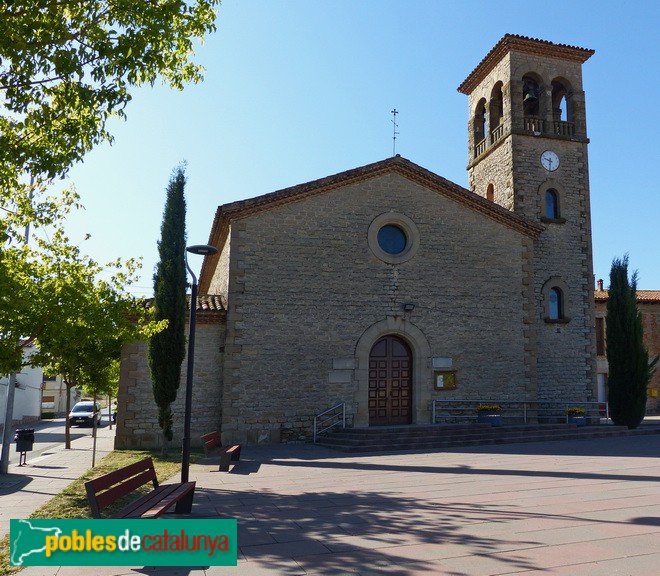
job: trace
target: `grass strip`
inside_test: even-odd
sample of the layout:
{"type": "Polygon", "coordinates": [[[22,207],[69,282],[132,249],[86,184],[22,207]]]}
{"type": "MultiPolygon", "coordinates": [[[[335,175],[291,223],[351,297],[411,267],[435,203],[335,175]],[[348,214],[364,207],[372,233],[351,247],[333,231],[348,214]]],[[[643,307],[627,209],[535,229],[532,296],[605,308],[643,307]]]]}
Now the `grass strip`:
{"type": "MultiPolygon", "coordinates": [[[[28,517],[36,519],[55,519],[92,518],[84,485],[87,481],[131,464],[148,457],[152,458],[159,483],[165,481],[181,471],[181,458],[180,454],[162,457],[160,451],[152,451],[116,450],[107,455],[93,468],[89,470],[28,517]]],[[[10,539],[7,535],[0,540],[0,576],[10,575],[19,572],[23,567],[10,567],[10,539]]],[[[112,514],[113,510],[121,508],[129,501],[139,496],[140,490],[107,508],[103,513],[112,514]]],[[[190,462],[194,462],[203,456],[199,453],[191,453],[190,462]]],[[[143,487],[141,492],[147,492],[152,489],[151,484],[143,487]]]]}

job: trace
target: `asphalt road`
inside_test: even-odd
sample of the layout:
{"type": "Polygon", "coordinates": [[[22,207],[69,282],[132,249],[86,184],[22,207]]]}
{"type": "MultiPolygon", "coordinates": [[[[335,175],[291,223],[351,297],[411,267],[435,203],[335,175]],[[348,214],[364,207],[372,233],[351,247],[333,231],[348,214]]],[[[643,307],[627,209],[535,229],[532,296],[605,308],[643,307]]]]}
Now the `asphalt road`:
{"type": "MultiPolygon", "coordinates": [[[[44,420],[31,424],[21,425],[18,429],[31,428],[35,429],[35,441],[33,447],[33,451],[27,453],[27,457],[28,461],[42,455],[47,455],[51,451],[65,442],[65,418],[59,418],[50,420],[44,420]]],[[[91,427],[84,426],[72,425],[70,431],[72,441],[85,436],[91,436],[93,431],[91,427]]],[[[13,429],[11,436],[12,445],[10,449],[9,465],[19,464],[19,454],[15,451],[14,433],[13,429]]],[[[100,427],[104,428],[108,427],[108,419],[107,414],[103,414],[100,427]]]]}

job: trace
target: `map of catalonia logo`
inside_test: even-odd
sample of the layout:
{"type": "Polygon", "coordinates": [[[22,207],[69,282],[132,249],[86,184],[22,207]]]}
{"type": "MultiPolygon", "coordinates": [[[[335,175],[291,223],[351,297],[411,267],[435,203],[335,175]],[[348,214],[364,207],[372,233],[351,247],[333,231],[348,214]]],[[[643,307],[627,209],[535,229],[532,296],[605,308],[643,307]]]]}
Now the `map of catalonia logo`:
{"type": "Polygon", "coordinates": [[[11,519],[10,524],[10,561],[13,566],[235,566],[237,562],[237,523],[235,519],[136,519],[130,520],[100,519],[45,520],[21,519],[11,519]]]}

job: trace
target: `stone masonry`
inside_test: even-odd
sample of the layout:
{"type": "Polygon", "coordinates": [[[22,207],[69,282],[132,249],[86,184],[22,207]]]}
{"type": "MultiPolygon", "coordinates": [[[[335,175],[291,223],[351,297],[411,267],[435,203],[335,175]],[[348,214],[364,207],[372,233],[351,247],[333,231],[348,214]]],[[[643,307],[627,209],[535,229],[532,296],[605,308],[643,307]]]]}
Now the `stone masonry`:
{"type": "MultiPolygon", "coordinates": [[[[531,237],[393,171],[272,208],[232,221],[227,322],[228,341],[224,372],[223,433],[229,441],[265,442],[301,440],[310,436],[313,415],[340,401],[347,401],[356,425],[367,425],[366,369],[372,338],[363,351],[359,343],[365,332],[401,334],[413,343],[417,368],[413,394],[415,407],[414,422],[427,423],[433,390],[432,358],[450,358],[461,385],[445,397],[519,399],[536,397],[527,376],[527,337],[523,327],[533,321],[521,286],[531,283],[531,237]],[[384,213],[401,214],[411,219],[419,234],[419,249],[413,258],[397,266],[381,261],[374,253],[367,238],[371,222],[384,213]],[[405,303],[414,303],[414,311],[404,312],[405,303]]],[[[217,267],[210,286],[219,285],[228,272],[217,267]]],[[[406,161],[393,159],[392,166],[406,161]]]]}
{"type": "MultiPolygon", "coordinates": [[[[115,449],[150,449],[162,446],[162,434],[158,425],[157,414],[147,360],[147,342],[136,342],[124,347],[121,360],[117,430],[115,444],[115,449]]],[[[200,435],[220,429],[222,383],[222,353],[224,342],[224,320],[216,317],[213,322],[208,323],[198,317],[196,336],[193,396],[193,406],[191,426],[191,445],[200,445],[200,435]]],[[[181,379],[176,401],[172,406],[174,418],[174,439],[169,445],[174,448],[182,446],[187,357],[182,364],[181,379]]]]}
{"type": "MultiPolygon", "coordinates": [[[[401,377],[412,400],[411,424],[429,423],[433,398],[478,401],[596,401],[596,353],[586,121],[581,69],[594,51],[507,34],[458,88],[469,97],[468,150],[469,191],[399,156],[311,182],[218,207],[209,240],[220,252],[205,258],[200,276],[200,294],[214,294],[227,304],[221,318],[199,327],[192,437],[220,428],[225,442],[268,443],[304,441],[310,439],[314,415],[342,401],[354,426],[382,424],[388,417],[370,415],[369,402],[385,389],[392,407],[401,389],[389,384],[401,377]],[[378,342],[395,341],[408,350],[402,376],[391,351],[380,372],[378,342]],[[393,229],[404,239],[402,247],[390,252],[380,235],[393,229]],[[546,191],[555,190],[560,214],[547,217],[546,191]],[[549,150],[562,160],[557,170],[542,166],[539,158],[549,150]],[[538,105],[532,117],[524,96],[532,83],[538,105]],[[549,296],[561,294],[561,314],[550,313],[549,296]],[[562,97],[566,103],[566,120],[557,120],[562,97]],[[451,386],[440,386],[446,373],[451,386]]],[[[125,349],[120,392],[118,447],[150,447],[159,443],[143,343],[125,349]]],[[[181,392],[175,408],[179,422],[183,400],[181,392]]]]}
{"type": "Polygon", "coordinates": [[[516,37],[505,37],[459,89],[469,95],[470,118],[469,131],[469,181],[471,190],[485,197],[489,186],[494,190],[494,201],[531,220],[544,224],[545,229],[535,242],[533,297],[535,323],[530,354],[536,359],[534,368],[539,400],[596,400],[596,379],[592,256],[586,122],[581,65],[594,51],[516,37]],[[501,90],[503,115],[500,124],[499,140],[487,140],[485,148],[478,146],[479,103],[490,100],[493,94],[499,94],[498,86],[501,90]],[[567,87],[569,95],[564,102],[568,119],[563,125],[571,124],[572,132],[560,135],[553,121],[552,87],[558,82],[567,87]],[[528,118],[523,112],[523,77],[534,78],[539,84],[539,109],[535,118],[528,118]],[[549,287],[560,287],[564,296],[564,318],[558,322],[549,322],[546,313],[549,287]],[[545,194],[548,189],[556,190],[559,200],[560,218],[553,220],[544,219],[545,194]],[[560,168],[554,172],[544,169],[539,160],[545,150],[553,150],[561,160],[560,168]],[[504,53],[497,62],[490,57],[499,50],[504,53]]]}

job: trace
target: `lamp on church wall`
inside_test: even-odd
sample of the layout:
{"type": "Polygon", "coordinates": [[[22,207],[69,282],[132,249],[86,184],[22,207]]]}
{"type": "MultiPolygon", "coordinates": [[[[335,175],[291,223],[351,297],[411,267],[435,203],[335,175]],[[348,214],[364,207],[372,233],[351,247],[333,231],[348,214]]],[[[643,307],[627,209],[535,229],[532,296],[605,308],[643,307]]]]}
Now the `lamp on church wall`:
{"type": "Polygon", "coordinates": [[[217,253],[217,248],[209,245],[194,245],[186,247],[185,261],[187,269],[193,280],[191,290],[190,313],[188,348],[184,424],[182,455],[181,482],[188,482],[189,476],[190,448],[190,436],[192,405],[192,396],[194,357],[195,339],[197,297],[197,278],[190,267],[188,262],[187,253],[205,256],[217,253]]]}

